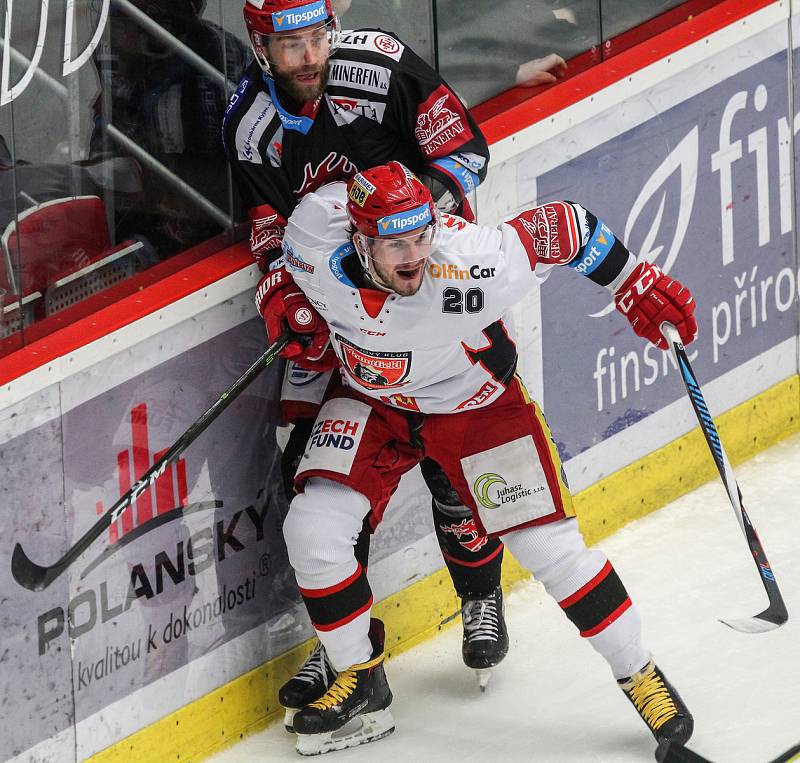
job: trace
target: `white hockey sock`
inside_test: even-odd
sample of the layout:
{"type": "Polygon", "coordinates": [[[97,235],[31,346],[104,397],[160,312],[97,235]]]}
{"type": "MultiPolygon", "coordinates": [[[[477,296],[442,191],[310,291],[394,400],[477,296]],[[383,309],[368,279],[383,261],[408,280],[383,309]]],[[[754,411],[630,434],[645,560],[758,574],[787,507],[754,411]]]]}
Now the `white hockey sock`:
{"type": "MultiPolygon", "coordinates": [[[[505,534],[502,538],[506,546],[522,565],[528,569],[575,622],[574,604],[588,600],[589,593],[607,578],[616,577],[606,557],[601,551],[587,548],[574,518],[526,528],[505,534]]],[[[626,678],[649,662],[650,655],[641,644],[641,622],[634,604],[627,598],[607,617],[580,633],[606,659],[616,679],[626,678]]],[[[621,589],[618,584],[613,593],[618,594],[621,589]]]]}
{"type": "Polygon", "coordinates": [[[370,623],[370,612],[368,611],[346,624],[330,631],[316,630],[317,635],[326,650],[328,658],[336,671],[341,672],[355,665],[366,662],[371,658],[373,649],[368,635],[370,623]]]}
{"type": "MultiPolygon", "coordinates": [[[[283,528],[290,560],[299,586],[306,591],[322,592],[329,588],[335,588],[357,575],[360,567],[354,556],[354,546],[364,519],[370,508],[365,496],[346,486],[321,477],[308,479],[304,492],[294,497],[283,528]]],[[[369,638],[370,609],[360,611],[352,619],[348,619],[349,613],[343,613],[340,624],[335,627],[315,628],[334,668],[339,672],[352,666],[369,660],[372,654],[372,645],[369,638]]],[[[307,599],[307,607],[311,607],[311,600],[307,599]]],[[[319,597],[321,603],[326,594],[319,597]]],[[[364,604],[370,600],[365,596],[364,604]]]]}

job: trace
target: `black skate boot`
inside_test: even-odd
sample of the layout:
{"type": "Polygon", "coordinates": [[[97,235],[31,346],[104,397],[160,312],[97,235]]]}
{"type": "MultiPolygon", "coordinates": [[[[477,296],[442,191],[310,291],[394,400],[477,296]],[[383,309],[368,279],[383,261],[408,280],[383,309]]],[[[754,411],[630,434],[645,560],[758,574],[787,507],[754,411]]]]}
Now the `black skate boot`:
{"type": "Polygon", "coordinates": [[[462,645],[462,654],[464,662],[467,666],[476,670],[481,691],[484,691],[491,675],[491,668],[500,663],[507,653],[509,645],[508,636],[504,616],[504,607],[502,589],[499,585],[487,597],[480,599],[462,599],[463,640],[462,645]]]}
{"type": "Polygon", "coordinates": [[[278,697],[281,704],[285,709],[284,725],[287,731],[294,733],[293,722],[294,716],[298,710],[320,698],[332,684],[336,678],[336,672],[328,660],[324,647],[319,642],[306,661],[295,675],[280,688],[278,697]]]}
{"type": "Polygon", "coordinates": [[[693,731],[693,717],[677,692],[651,660],[642,670],[625,679],[618,681],[619,686],[630,700],[659,743],[668,740],[683,745],[690,739],[693,731]]]}
{"type": "Polygon", "coordinates": [[[385,675],[383,664],[384,629],[381,621],[372,619],[370,629],[370,636],[373,646],[373,655],[369,661],[355,665],[338,674],[333,684],[322,697],[299,710],[294,716],[293,724],[297,739],[296,750],[302,755],[315,755],[356,746],[380,739],[394,731],[394,720],[388,708],[392,701],[392,694],[385,675]]]}

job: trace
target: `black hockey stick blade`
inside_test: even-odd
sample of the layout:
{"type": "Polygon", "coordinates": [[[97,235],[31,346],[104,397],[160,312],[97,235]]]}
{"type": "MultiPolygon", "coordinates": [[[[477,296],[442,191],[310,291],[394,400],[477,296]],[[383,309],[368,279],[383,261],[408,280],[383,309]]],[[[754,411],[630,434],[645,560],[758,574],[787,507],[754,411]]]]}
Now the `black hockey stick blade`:
{"type": "Polygon", "coordinates": [[[63,565],[61,560],[49,567],[43,567],[31,561],[27,556],[20,543],[16,542],[12,554],[11,572],[15,580],[21,585],[33,591],[41,591],[50,585],[63,571],[69,563],[63,565]]]}
{"type": "Polygon", "coordinates": [[[11,573],[18,584],[32,591],[43,591],[57,578],[127,509],[140,493],[149,487],[197,438],[277,356],[292,337],[288,332],[280,337],[235,381],[216,400],[178,439],[150,469],[111,507],[94,524],[64,555],[50,566],[42,566],[32,561],[18,542],[15,546],[12,555],[11,573]]]}
{"type": "Polygon", "coordinates": [[[663,740],[659,744],[654,756],[659,763],[711,763],[713,762],[703,757],[677,742],[668,740],[663,740]]]}
{"type": "Polygon", "coordinates": [[[769,600],[769,607],[753,617],[720,619],[722,623],[738,631],[746,633],[761,633],[780,627],[788,620],[788,613],[776,580],[758,535],[745,509],[741,492],[726,453],[678,332],[673,325],[665,322],[659,327],[669,345],[679,369],[690,401],[715,463],[735,514],[744,535],[769,600]]]}
{"type": "MultiPolygon", "coordinates": [[[[711,763],[713,762],[703,757],[674,741],[664,740],[659,744],[655,754],[656,760],[660,763],[711,763]]],[[[769,763],[791,763],[800,762],[800,745],[796,745],[774,759],[769,763]]]]}
{"type": "Polygon", "coordinates": [[[800,761],[800,743],[785,752],[773,761],[771,763],[792,763],[796,761],[800,761]]]}

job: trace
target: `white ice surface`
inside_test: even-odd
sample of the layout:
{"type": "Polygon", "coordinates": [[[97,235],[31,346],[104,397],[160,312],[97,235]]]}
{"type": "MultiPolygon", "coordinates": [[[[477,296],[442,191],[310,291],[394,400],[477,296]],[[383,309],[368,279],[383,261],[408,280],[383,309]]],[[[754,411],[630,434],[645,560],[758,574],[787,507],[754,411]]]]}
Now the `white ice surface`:
{"type": "MultiPolygon", "coordinates": [[[[790,613],[789,623],[774,632],[754,635],[740,634],[719,623],[717,617],[753,616],[766,606],[766,596],[720,480],[715,480],[650,516],[631,525],[602,543],[643,615],[645,642],[695,715],[695,733],[689,747],[717,763],[764,763],[800,741],[800,435],[796,435],[735,469],[746,506],[766,550],[790,613]]],[[[612,763],[654,760],[654,740],[615,684],[604,661],[584,642],[539,585],[529,581],[507,596],[507,618],[512,646],[505,661],[496,669],[485,694],[480,695],[474,675],[463,666],[460,656],[461,627],[457,626],[386,664],[393,695],[396,732],[386,739],[362,747],[329,754],[324,763],[391,761],[482,763],[497,761],[612,763]]],[[[216,763],[241,763],[303,760],[295,753],[293,737],[277,724],[211,759],[216,763]]]]}

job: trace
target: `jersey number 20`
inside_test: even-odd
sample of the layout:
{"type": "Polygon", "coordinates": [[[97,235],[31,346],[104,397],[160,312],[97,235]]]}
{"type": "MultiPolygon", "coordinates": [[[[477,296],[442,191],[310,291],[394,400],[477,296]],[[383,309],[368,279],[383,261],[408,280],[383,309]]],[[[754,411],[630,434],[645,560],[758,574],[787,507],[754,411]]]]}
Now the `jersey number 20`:
{"type": "Polygon", "coordinates": [[[465,312],[473,314],[481,311],[484,306],[484,292],[479,288],[475,287],[468,289],[464,292],[457,288],[453,287],[449,287],[443,290],[443,305],[442,309],[444,313],[453,313],[460,314],[465,312]]]}

